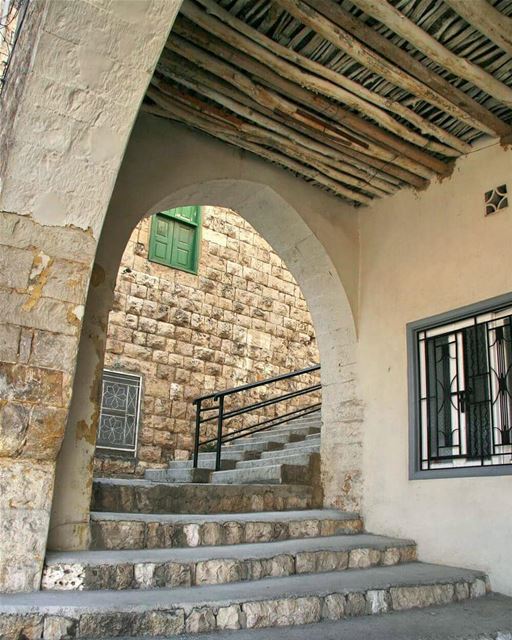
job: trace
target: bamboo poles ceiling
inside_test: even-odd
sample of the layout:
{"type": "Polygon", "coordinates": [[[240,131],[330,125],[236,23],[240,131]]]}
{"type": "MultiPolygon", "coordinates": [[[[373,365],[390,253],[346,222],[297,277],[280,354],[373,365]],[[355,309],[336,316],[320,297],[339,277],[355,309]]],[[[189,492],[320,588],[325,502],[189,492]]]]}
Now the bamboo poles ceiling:
{"type": "Polygon", "coordinates": [[[455,159],[471,151],[471,143],[486,134],[510,143],[512,128],[512,0],[395,0],[185,0],[154,74],[142,108],[158,116],[178,121],[279,165],[356,206],[369,205],[373,199],[391,195],[403,187],[425,188],[433,177],[450,175],[455,159]]]}

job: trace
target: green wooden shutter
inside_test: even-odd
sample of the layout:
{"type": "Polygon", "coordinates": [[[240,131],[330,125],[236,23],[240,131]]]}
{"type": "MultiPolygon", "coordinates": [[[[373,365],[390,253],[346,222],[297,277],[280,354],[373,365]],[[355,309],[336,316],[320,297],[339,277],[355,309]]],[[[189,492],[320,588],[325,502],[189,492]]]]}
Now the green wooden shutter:
{"type": "Polygon", "coordinates": [[[200,230],[200,207],[190,206],[192,207],[183,207],[155,214],[152,219],[149,246],[148,260],[197,274],[197,265],[199,252],[200,230]]]}
{"type": "Polygon", "coordinates": [[[178,268],[190,271],[195,271],[195,255],[196,233],[196,228],[182,224],[176,220],[174,223],[174,234],[172,248],[171,261],[172,265],[178,268]]]}
{"type": "Polygon", "coordinates": [[[152,219],[149,249],[149,259],[160,263],[169,265],[171,261],[173,233],[174,229],[174,221],[157,213],[152,219]]]}

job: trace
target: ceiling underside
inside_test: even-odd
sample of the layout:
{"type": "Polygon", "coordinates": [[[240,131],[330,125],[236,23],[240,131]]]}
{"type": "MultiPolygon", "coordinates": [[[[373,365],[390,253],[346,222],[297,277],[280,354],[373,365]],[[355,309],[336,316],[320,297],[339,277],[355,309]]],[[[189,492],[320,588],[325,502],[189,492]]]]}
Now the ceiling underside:
{"type": "Polygon", "coordinates": [[[278,164],[319,187],[329,191],[358,207],[407,187],[424,189],[433,177],[450,175],[455,159],[471,151],[471,144],[486,134],[512,144],[512,0],[185,0],[156,68],[143,105],[145,111],[180,122],[278,164]]]}

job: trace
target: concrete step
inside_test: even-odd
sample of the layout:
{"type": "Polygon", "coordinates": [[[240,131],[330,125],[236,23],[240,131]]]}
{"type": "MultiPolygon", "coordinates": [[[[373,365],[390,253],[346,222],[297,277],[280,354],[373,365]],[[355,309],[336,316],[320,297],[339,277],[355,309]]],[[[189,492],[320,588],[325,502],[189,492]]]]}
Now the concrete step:
{"type": "Polygon", "coordinates": [[[328,509],[315,510],[249,513],[186,515],[166,515],[131,513],[111,513],[91,512],[91,549],[139,549],[172,548],[268,542],[293,539],[355,534],[363,531],[363,522],[358,514],[328,509]]]}
{"type": "Polygon", "coordinates": [[[274,464],[273,460],[267,464],[256,467],[214,472],[212,473],[210,483],[218,485],[228,484],[233,485],[260,484],[278,485],[297,484],[309,484],[311,480],[310,474],[308,466],[304,466],[285,464],[274,464]]]}
{"type": "Polygon", "coordinates": [[[259,580],[269,577],[280,577],[300,574],[339,571],[383,565],[388,566],[416,560],[416,547],[413,541],[396,539],[366,534],[361,534],[241,545],[135,551],[91,551],[47,553],[41,589],[74,590],[172,588],[259,580]]]}
{"type": "Polygon", "coordinates": [[[288,446],[283,449],[278,451],[262,452],[259,458],[255,459],[272,459],[276,456],[312,452],[320,452],[320,443],[312,442],[308,442],[304,441],[303,443],[291,443],[297,445],[301,444],[303,446],[288,446]]]}
{"type": "MultiPolygon", "coordinates": [[[[233,445],[258,442],[260,443],[273,442],[277,442],[285,444],[292,442],[303,441],[307,434],[299,433],[293,431],[281,433],[275,433],[273,430],[266,433],[264,432],[233,441],[233,445]]],[[[231,443],[224,446],[230,447],[231,443]]]]}
{"type": "Polygon", "coordinates": [[[208,483],[212,472],[211,469],[201,468],[191,468],[173,469],[147,469],[144,475],[145,479],[154,482],[187,483],[208,483]]]}
{"type": "Polygon", "coordinates": [[[251,439],[257,438],[258,436],[279,435],[293,434],[305,436],[311,434],[317,434],[321,432],[321,427],[313,424],[306,425],[286,426],[281,426],[273,428],[269,430],[256,433],[247,437],[251,439]]]}
{"type": "MultiPolygon", "coordinates": [[[[258,459],[260,455],[261,451],[236,451],[223,448],[222,455],[221,464],[225,464],[227,468],[234,468],[235,462],[243,460],[258,459]]],[[[198,463],[201,468],[215,468],[216,454],[215,452],[209,452],[207,453],[200,453],[198,459],[198,463]]],[[[168,464],[168,468],[173,469],[190,468],[193,464],[192,460],[183,460],[178,461],[170,461],[168,464]]]]}
{"type": "Polygon", "coordinates": [[[482,572],[413,562],[399,565],[330,573],[308,574],[249,581],[241,587],[237,583],[201,586],[189,588],[107,591],[41,591],[33,593],[3,594],[0,603],[0,638],[40,637],[44,628],[45,640],[60,640],[65,637],[84,638],[159,636],[174,637],[180,634],[219,631],[229,628],[264,628],[317,623],[323,620],[362,616],[444,604],[484,596],[487,591],[486,577],[482,572]]]}
{"type": "Polygon", "coordinates": [[[311,486],[289,484],[275,485],[263,484],[239,485],[156,483],[145,480],[111,479],[94,479],[91,511],[146,513],[172,513],[176,514],[193,513],[230,513],[308,509],[314,508],[321,505],[315,503],[311,486]]]}
{"type": "MultiPolygon", "coordinates": [[[[221,462],[221,469],[224,470],[235,469],[238,461],[243,461],[246,457],[237,453],[236,457],[230,458],[222,457],[221,462]]],[[[214,455],[207,458],[199,456],[198,462],[199,468],[213,470],[215,469],[216,459],[214,455]]],[[[193,460],[187,460],[185,461],[173,461],[168,463],[168,467],[170,470],[191,469],[193,465],[193,460]]],[[[253,459],[258,459],[255,455],[253,459]]]]}
{"type": "MultiPolygon", "coordinates": [[[[371,640],[509,640],[512,635],[512,598],[497,594],[490,594],[477,599],[426,608],[395,612],[381,616],[368,616],[349,618],[339,621],[328,621],[309,625],[233,631],[223,631],[199,636],[203,640],[371,640]]],[[[187,634],[179,640],[195,640],[198,636],[187,634]]]]}
{"type": "Polygon", "coordinates": [[[319,436],[315,436],[314,438],[306,438],[305,440],[297,442],[291,442],[285,445],[283,449],[287,450],[291,449],[300,448],[306,446],[315,445],[320,446],[321,441],[319,436]]]}
{"type": "Polygon", "coordinates": [[[232,444],[230,443],[223,445],[222,450],[223,453],[242,452],[254,451],[259,452],[269,450],[274,450],[281,449],[290,442],[287,440],[280,442],[278,436],[278,440],[266,439],[255,442],[248,438],[244,440],[236,441],[232,444]]]}
{"type": "Polygon", "coordinates": [[[274,456],[257,460],[243,461],[236,463],[236,469],[246,469],[267,466],[270,464],[282,464],[308,466],[312,455],[315,455],[316,451],[309,451],[305,453],[301,453],[301,449],[298,449],[299,453],[282,451],[276,452],[274,456]]]}

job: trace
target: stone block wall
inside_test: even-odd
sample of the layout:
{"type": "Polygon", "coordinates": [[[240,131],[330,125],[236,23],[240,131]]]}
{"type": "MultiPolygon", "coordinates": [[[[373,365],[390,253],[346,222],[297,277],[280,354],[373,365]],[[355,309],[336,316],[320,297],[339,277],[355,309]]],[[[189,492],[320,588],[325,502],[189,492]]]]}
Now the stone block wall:
{"type": "MultiPolygon", "coordinates": [[[[150,219],[143,220],[133,232],[123,257],[117,280],[114,307],[110,313],[105,362],[106,368],[142,374],[143,380],[142,405],[136,458],[122,458],[97,450],[96,471],[100,475],[141,474],[145,468],[165,465],[169,459],[188,459],[193,447],[194,418],[193,397],[302,368],[320,362],[314,330],[304,297],[290,272],[270,246],[241,216],[230,210],[203,206],[201,250],[197,275],[147,261],[150,227],[150,219]]],[[[300,383],[283,382],[245,394],[244,403],[319,381],[319,375],[304,376],[300,383]]],[[[287,406],[291,408],[312,401],[312,396],[291,401],[287,406]]],[[[265,414],[272,415],[276,408],[270,407],[265,414]]],[[[233,420],[228,427],[233,428],[238,425],[233,420]]]]}

